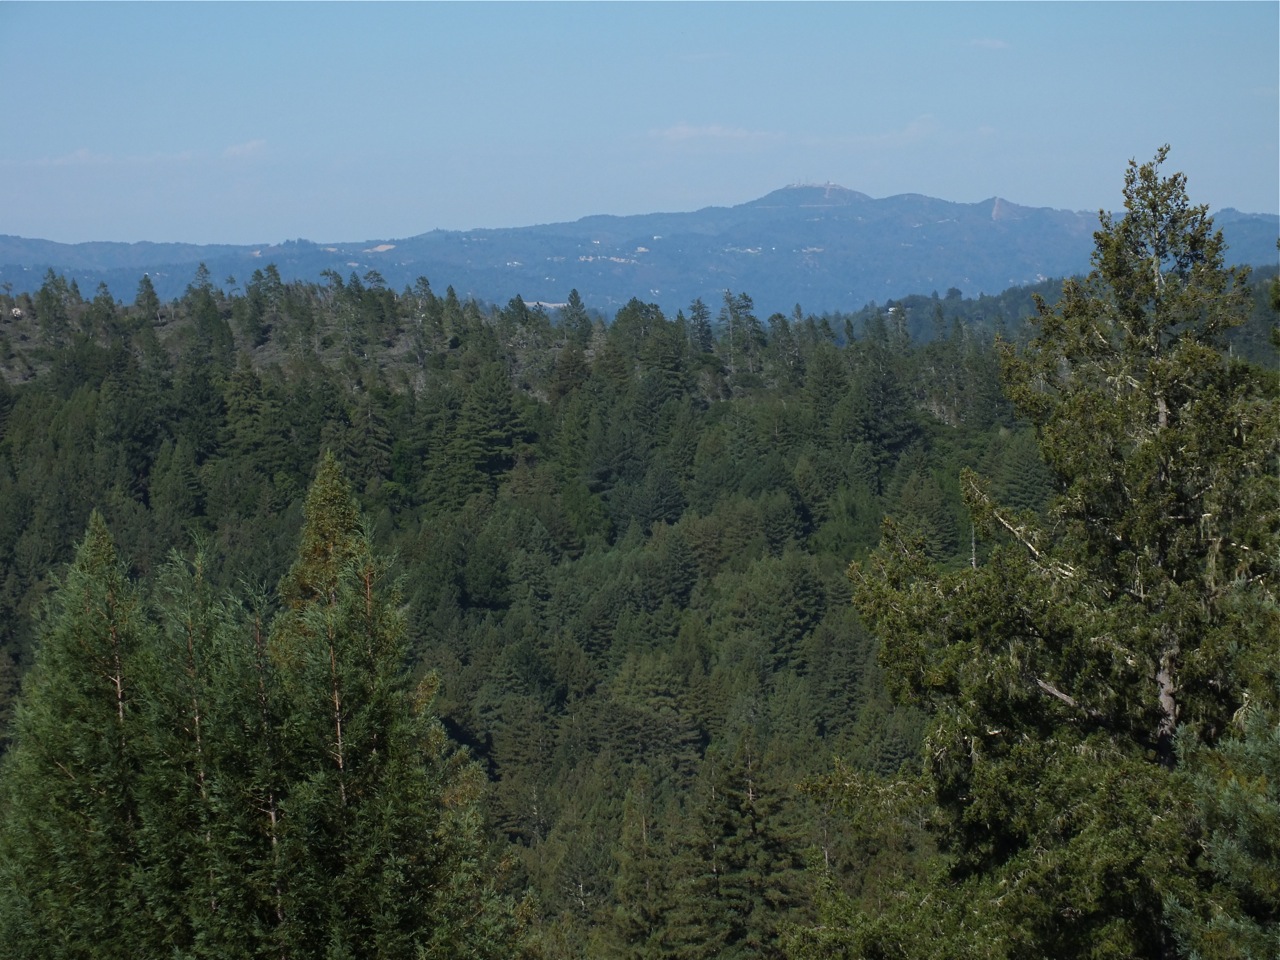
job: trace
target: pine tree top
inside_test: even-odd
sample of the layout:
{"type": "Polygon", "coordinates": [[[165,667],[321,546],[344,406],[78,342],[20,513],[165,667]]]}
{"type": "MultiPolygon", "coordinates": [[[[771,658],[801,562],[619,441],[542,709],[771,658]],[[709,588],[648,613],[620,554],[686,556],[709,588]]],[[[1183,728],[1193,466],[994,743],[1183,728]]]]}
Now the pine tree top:
{"type": "Polygon", "coordinates": [[[307,495],[304,506],[304,523],[297,559],[280,584],[280,597],[285,604],[295,609],[309,601],[330,596],[335,590],[342,568],[363,551],[359,514],[350,486],[332,452],[326,452],[307,495]]]}

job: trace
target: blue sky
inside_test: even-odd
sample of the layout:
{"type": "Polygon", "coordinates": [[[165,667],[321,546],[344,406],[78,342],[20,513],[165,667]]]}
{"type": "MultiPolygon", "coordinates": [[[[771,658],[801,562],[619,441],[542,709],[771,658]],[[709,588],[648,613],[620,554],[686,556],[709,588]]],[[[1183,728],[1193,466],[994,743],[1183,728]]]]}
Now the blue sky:
{"type": "Polygon", "coordinates": [[[1125,163],[1171,143],[1171,166],[1187,173],[1193,201],[1257,212],[1280,212],[1280,4],[1274,3],[518,3],[181,3],[90,4],[0,2],[0,117],[0,233],[72,242],[99,240],[259,243],[294,238],[341,241],[400,238],[434,229],[510,226],[745,202],[792,182],[833,182],[877,197],[913,192],[969,203],[998,195],[1024,205],[1090,210],[1118,205],[1125,163]]]}

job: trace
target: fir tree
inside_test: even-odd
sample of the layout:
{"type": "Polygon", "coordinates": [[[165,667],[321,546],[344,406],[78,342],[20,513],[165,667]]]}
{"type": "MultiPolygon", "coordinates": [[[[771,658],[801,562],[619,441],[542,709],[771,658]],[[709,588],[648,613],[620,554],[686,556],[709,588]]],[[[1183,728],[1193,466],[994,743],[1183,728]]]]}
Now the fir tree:
{"type": "Polygon", "coordinates": [[[74,561],[54,599],[17,716],[14,748],[5,759],[0,797],[0,957],[89,957],[110,945],[157,943],[152,939],[143,881],[139,812],[143,729],[140,721],[139,672],[148,630],[135,589],[129,582],[102,517],[95,510],[74,561]]]}
{"type": "Polygon", "coordinates": [[[432,686],[411,687],[404,670],[404,623],[395,587],[387,582],[386,565],[374,557],[335,459],[327,455],[308,494],[300,555],[280,586],[285,608],[273,626],[270,644],[282,680],[287,718],[284,744],[288,777],[281,807],[280,857],[286,868],[281,943],[292,953],[308,956],[452,957],[509,955],[510,922],[480,866],[479,772],[449,748],[441,726],[428,712],[432,686]]]}

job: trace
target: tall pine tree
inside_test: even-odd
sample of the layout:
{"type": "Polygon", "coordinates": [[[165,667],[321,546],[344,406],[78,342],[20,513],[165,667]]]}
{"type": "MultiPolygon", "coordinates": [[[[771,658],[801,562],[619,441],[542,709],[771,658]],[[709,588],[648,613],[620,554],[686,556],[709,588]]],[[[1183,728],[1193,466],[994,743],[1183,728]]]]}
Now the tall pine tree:
{"type": "Polygon", "coordinates": [[[336,460],[327,454],[307,497],[299,557],[280,585],[284,609],[273,625],[270,646],[282,681],[287,719],[284,732],[288,792],[281,802],[280,856],[286,867],[281,946],[298,956],[461,957],[510,955],[511,919],[482,868],[478,771],[449,746],[442,727],[428,711],[433,684],[412,685],[405,669],[405,631],[398,591],[388,580],[385,563],[375,558],[336,460]]]}
{"type": "Polygon", "coordinates": [[[138,677],[149,628],[102,517],[95,511],[63,583],[54,597],[17,715],[14,747],[6,757],[0,784],[0,957],[93,957],[108,944],[150,944],[147,906],[142,893],[142,855],[138,809],[143,748],[138,677]]]}

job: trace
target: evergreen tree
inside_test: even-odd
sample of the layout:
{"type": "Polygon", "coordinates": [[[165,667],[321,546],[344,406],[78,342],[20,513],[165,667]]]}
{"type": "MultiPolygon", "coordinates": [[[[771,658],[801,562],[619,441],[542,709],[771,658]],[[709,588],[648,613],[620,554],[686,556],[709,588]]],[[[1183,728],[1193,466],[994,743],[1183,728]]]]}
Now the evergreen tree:
{"type": "Polygon", "coordinates": [[[662,938],[666,924],[666,912],[670,907],[670,884],[668,879],[671,851],[662,837],[653,780],[643,766],[633,776],[624,800],[621,832],[615,852],[618,868],[614,879],[613,898],[616,905],[610,917],[610,930],[620,956],[644,960],[664,956],[662,938]]]}
{"type": "Polygon", "coordinates": [[[50,610],[35,664],[27,678],[17,717],[14,747],[5,759],[0,787],[0,957],[89,957],[130,944],[160,946],[152,937],[145,894],[139,816],[141,741],[139,673],[148,630],[135,589],[128,581],[104,521],[96,511],[50,610]]]}
{"type": "Polygon", "coordinates": [[[902,527],[922,537],[926,553],[934,560],[949,559],[958,545],[958,533],[955,519],[944,498],[941,486],[931,473],[916,468],[907,476],[898,493],[898,507],[894,512],[902,527]]]}
{"type": "MultiPolygon", "coordinates": [[[[902,895],[905,908],[846,917],[844,949],[874,956],[1170,956],[1176,944],[1165,906],[1175,902],[1198,918],[1231,907],[1208,891],[1199,870],[1189,792],[1177,769],[1176,730],[1183,725],[1186,743],[1218,741],[1246,699],[1267,703],[1275,694],[1278,492],[1271,471],[1280,443],[1275,380],[1223,355],[1222,334],[1243,317],[1243,276],[1223,267],[1223,243],[1203,208],[1188,203],[1183,176],[1160,177],[1163,148],[1151,164],[1131,164],[1125,183],[1125,217],[1103,216],[1090,278],[1067,283],[1056,307],[1039,306],[1039,336],[1022,352],[1006,352],[1006,378],[1013,401],[1034,426],[1060,494],[1050,506],[1051,525],[998,505],[972,475],[965,480],[980,532],[997,541],[987,562],[947,575],[891,527],[876,556],[851,568],[856,602],[880,635],[888,681],[903,698],[933,710],[924,774],[943,857],[934,876],[902,895]]],[[[1266,883],[1238,903],[1266,901],[1266,883]]]]}
{"type": "Polygon", "coordinates": [[[119,332],[118,327],[117,305],[105,282],[101,282],[83,318],[84,331],[91,339],[104,344],[110,344],[119,332]]]}
{"type": "Polygon", "coordinates": [[[564,330],[567,342],[566,347],[570,345],[581,349],[586,347],[590,340],[592,331],[592,323],[578,291],[574,289],[570,291],[566,305],[561,310],[561,325],[564,330]]]}
{"type": "Polygon", "coordinates": [[[245,618],[211,594],[201,554],[192,568],[175,560],[166,572],[154,623],[125,573],[98,513],[54,602],[18,719],[16,739],[0,778],[0,957],[186,956],[385,957],[507,957],[517,948],[513,916],[485,869],[478,802],[479,771],[449,747],[441,725],[428,713],[432,682],[413,688],[405,672],[404,626],[397,594],[373,554],[335,460],[327,458],[309,495],[299,557],[280,587],[284,606],[267,639],[258,614],[245,618]]]}
{"type": "Polygon", "coordinates": [[[396,591],[387,584],[385,565],[374,557],[335,459],[327,455],[309,492],[299,557],[281,584],[282,613],[273,626],[270,644],[283,686],[287,717],[284,746],[289,779],[281,808],[280,857],[286,869],[280,942],[291,953],[307,956],[446,957],[510,955],[511,923],[482,869],[477,770],[449,750],[442,728],[427,712],[431,685],[412,688],[404,671],[404,626],[396,591]]]}
{"type": "Polygon", "coordinates": [[[42,339],[47,343],[54,344],[60,343],[67,333],[71,322],[70,311],[72,296],[65,277],[56,273],[50,267],[46,272],[43,282],[35,298],[35,307],[42,339]]]}
{"type": "Polygon", "coordinates": [[[1196,958],[1259,958],[1280,956],[1280,710],[1254,703],[1247,705],[1239,719],[1242,729],[1210,748],[1184,730],[1184,739],[1179,745],[1191,794],[1195,801],[1205,862],[1210,873],[1211,895],[1197,912],[1172,899],[1167,906],[1177,943],[1186,955],[1196,958]]]}
{"type": "Polygon", "coordinates": [[[708,755],[709,776],[698,801],[688,847],[679,868],[684,868],[668,928],[671,955],[681,958],[764,958],[782,956],[778,933],[796,902],[800,865],[789,831],[784,827],[777,785],[770,781],[751,735],[746,733],[727,756],[708,755]]]}
{"type": "Polygon", "coordinates": [[[710,310],[701,299],[697,297],[690,306],[690,314],[688,320],[688,332],[690,339],[690,346],[695,354],[710,354],[714,348],[714,336],[710,321],[710,310]]]}
{"type": "Polygon", "coordinates": [[[160,315],[160,302],[149,275],[144,274],[139,283],[134,305],[147,323],[153,323],[158,322],[160,315]]]}
{"type": "Polygon", "coordinates": [[[485,365],[466,393],[453,433],[445,452],[444,476],[435,482],[442,484],[449,502],[460,507],[471,494],[495,489],[499,479],[514,463],[520,426],[512,400],[511,386],[502,365],[495,362],[485,365]]]}
{"type": "Polygon", "coordinates": [[[206,556],[200,549],[190,564],[175,554],[160,575],[154,603],[159,630],[144,711],[147,734],[143,771],[145,787],[139,807],[145,853],[148,904],[155,921],[156,948],[133,953],[174,951],[197,957],[270,955],[276,945],[273,934],[280,920],[281,864],[276,856],[281,764],[278,700],[265,656],[265,638],[260,615],[242,616],[241,606],[217,596],[207,578],[206,556]]]}

